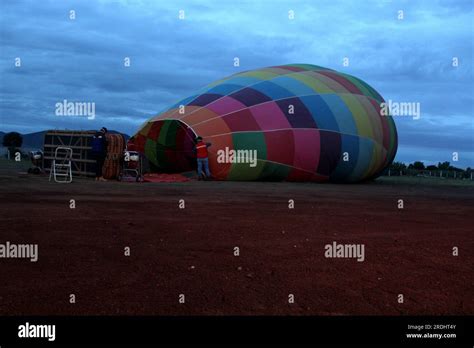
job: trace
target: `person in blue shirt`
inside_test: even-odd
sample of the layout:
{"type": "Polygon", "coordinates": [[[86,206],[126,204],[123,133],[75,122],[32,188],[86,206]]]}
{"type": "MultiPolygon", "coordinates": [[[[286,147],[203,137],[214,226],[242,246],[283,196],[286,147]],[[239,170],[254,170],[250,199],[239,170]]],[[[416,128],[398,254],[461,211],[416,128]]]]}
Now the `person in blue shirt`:
{"type": "Polygon", "coordinates": [[[107,128],[103,127],[93,136],[91,146],[92,144],[92,158],[96,160],[96,174],[95,181],[108,181],[103,177],[102,170],[107,154],[107,140],[106,138],[107,128]]]}

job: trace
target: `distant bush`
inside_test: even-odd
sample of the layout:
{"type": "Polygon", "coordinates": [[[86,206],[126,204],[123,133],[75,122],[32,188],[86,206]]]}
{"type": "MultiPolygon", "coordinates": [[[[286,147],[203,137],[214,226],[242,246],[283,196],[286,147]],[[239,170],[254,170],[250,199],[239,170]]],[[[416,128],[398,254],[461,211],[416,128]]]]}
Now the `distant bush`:
{"type": "Polygon", "coordinates": [[[9,132],[11,133],[7,133],[4,135],[2,145],[5,147],[13,147],[18,148],[22,146],[23,141],[23,137],[19,133],[15,132],[9,132]]]}
{"type": "MultiPolygon", "coordinates": [[[[10,158],[12,158],[17,151],[18,151],[22,152],[18,149],[22,146],[23,142],[23,138],[21,134],[17,132],[9,132],[4,135],[2,143],[3,146],[8,148],[9,154],[10,152],[10,158]]],[[[24,154],[22,154],[22,159],[24,156],[24,154]]],[[[8,153],[7,156],[5,157],[8,157],[8,153]]]]}

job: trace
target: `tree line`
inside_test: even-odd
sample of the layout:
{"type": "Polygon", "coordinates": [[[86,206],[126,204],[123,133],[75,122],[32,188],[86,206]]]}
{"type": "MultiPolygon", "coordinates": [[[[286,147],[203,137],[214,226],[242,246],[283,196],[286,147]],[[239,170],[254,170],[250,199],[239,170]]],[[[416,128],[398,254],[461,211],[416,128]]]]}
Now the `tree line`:
{"type": "Polygon", "coordinates": [[[446,177],[451,176],[461,178],[470,178],[473,172],[472,168],[468,167],[464,169],[453,166],[450,162],[446,161],[444,162],[440,162],[436,165],[426,165],[421,161],[416,161],[408,165],[402,162],[393,162],[389,167],[386,174],[391,176],[402,175],[425,175],[446,177]]]}

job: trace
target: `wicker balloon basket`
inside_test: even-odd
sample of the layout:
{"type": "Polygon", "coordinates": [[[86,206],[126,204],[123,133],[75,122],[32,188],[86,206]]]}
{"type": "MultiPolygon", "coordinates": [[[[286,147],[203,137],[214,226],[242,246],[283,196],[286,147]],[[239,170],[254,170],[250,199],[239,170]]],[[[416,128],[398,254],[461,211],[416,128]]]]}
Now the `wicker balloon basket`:
{"type": "Polygon", "coordinates": [[[120,134],[106,134],[108,144],[107,149],[107,156],[104,163],[103,168],[103,177],[106,179],[117,179],[120,173],[121,169],[121,162],[123,157],[123,153],[125,148],[125,138],[120,134]]]}

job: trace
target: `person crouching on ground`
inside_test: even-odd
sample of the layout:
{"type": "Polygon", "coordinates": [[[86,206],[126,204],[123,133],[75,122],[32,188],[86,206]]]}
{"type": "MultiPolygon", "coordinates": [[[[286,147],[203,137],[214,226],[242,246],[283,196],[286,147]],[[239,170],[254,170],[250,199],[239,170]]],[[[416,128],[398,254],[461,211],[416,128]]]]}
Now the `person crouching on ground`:
{"type": "Polygon", "coordinates": [[[95,181],[108,181],[103,177],[102,170],[107,154],[107,141],[106,137],[107,129],[103,126],[100,131],[96,132],[92,139],[92,158],[96,160],[96,174],[95,181]]]}
{"type": "Polygon", "coordinates": [[[208,153],[207,147],[211,146],[211,143],[204,143],[202,136],[197,136],[196,141],[195,149],[197,160],[197,164],[198,180],[203,180],[203,169],[208,180],[212,178],[209,168],[208,153]]]}

